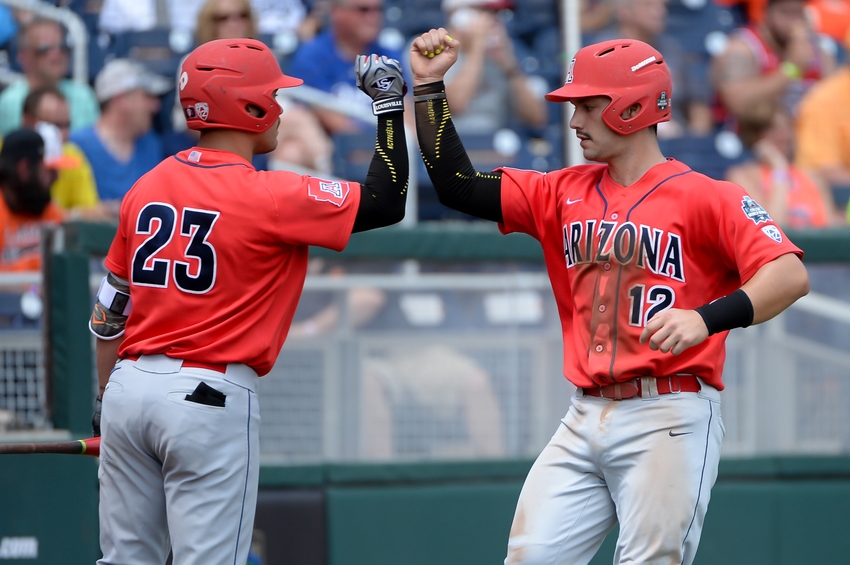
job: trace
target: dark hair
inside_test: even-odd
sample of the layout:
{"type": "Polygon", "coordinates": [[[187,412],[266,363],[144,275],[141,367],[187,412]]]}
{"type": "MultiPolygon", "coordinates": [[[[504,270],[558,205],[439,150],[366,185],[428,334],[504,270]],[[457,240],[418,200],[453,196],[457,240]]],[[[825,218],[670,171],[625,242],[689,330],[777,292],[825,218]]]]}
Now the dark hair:
{"type": "Polygon", "coordinates": [[[67,99],[57,87],[43,87],[30,91],[24,100],[23,105],[23,114],[25,115],[34,116],[41,101],[46,95],[53,95],[63,100],[67,99]]]}
{"type": "Polygon", "coordinates": [[[6,159],[0,159],[0,185],[4,185],[10,180],[17,178],[17,163],[12,160],[6,159]]]}

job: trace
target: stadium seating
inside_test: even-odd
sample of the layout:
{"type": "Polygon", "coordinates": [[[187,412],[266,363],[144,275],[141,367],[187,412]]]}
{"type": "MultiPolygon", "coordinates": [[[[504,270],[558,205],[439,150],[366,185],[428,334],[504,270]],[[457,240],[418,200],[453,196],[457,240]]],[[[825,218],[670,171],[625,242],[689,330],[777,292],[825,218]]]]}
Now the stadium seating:
{"type": "Polygon", "coordinates": [[[711,40],[723,37],[717,33],[728,35],[734,29],[743,23],[737,12],[721,7],[711,0],[706,0],[701,3],[690,0],[669,0],[668,5],[667,32],[675,36],[685,51],[706,56],[710,55],[717,44],[711,40]]]}
{"type": "Polygon", "coordinates": [[[721,132],[720,134],[704,136],[685,136],[673,139],[661,140],[659,144],[664,155],[683,162],[696,171],[717,179],[724,179],[727,168],[750,158],[750,154],[741,147],[735,156],[734,151],[724,151],[725,155],[717,148],[723,148],[724,136],[735,135],[730,132],[721,132]]]}

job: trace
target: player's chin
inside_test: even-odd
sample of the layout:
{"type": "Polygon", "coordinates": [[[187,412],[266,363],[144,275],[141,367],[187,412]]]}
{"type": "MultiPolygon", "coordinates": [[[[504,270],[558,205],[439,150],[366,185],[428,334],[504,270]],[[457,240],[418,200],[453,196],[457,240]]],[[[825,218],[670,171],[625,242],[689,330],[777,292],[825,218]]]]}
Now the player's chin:
{"type": "Polygon", "coordinates": [[[594,150],[591,148],[583,148],[583,156],[585,160],[593,162],[601,162],[605,160],[599,152],[594,150]]]}

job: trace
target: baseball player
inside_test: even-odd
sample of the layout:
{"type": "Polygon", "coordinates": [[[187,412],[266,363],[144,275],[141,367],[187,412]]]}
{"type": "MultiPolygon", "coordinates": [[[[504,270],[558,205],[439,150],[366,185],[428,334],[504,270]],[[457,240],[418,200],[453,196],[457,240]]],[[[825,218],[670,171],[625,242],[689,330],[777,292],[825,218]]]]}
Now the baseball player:
{"type": "Polygon", "coordinates": [[[393,224],[403,219],[407,190],[408,162],[403,123],[404,80],[397,60],[358,55],[355,71],[359,87],[371,97],[378,124],[376,150],[365,183],[325,180],[284,171],[258,172],[250,164],[253,155],[274,150],[281,109],[274,97],[277,89],[297,86],[303,81],[283,74],[272,52],[262,43],[248,38],[206,42],[191,53],[182,65],[178,90],[189,128],[201,131],[198,145],[162,162],[138,181],[122,202],[118,230],[104,263],[109,271],[98,292],[90,327],[97,337],[96,356],[102,395],[102,416],[95,415],[95,433],[102,431],[99,505],[102,564],[164,564],[171,547],[174,563],[182,565],[245,565],[251,539],[258,486],[259,454],[257,380],[272,369],[289,329],[305,278],[310,244],[342,251],[351,233],[393,224]]]}
{"type": "Polygon", "coordinates": [[[546,173],[503,168],[487,173],[475,172],[454,130],[442,79],[457,57],[458,43],[439,28],[417,37],[411,47],[416,122],[423,159],[443,203],[463,212],[498,222],[502,233],[523,232],[540,241],[561,318],[564,342],[564,374],[577,388],[562,423],[529,472],[517,504],[505,564],[587,565],[616,523],[620,526],[614,564],[691,564],[694,558],[718,465],[724,430],[720,415],[721,376],[728,330],[769,320],[808,292],[808,275],[800,259],[802,255],[761,207],[736,185],[711,179],[660,153],[655,125],[669,119],[672,96],[670,73],[660,52],[637,40],[615,40],[583,47],[571,62],[565,85],[546,96],[549,101],[572,103],[576,110],[569,124],[581,142],[584,158],[592,163],[546,173]]]}

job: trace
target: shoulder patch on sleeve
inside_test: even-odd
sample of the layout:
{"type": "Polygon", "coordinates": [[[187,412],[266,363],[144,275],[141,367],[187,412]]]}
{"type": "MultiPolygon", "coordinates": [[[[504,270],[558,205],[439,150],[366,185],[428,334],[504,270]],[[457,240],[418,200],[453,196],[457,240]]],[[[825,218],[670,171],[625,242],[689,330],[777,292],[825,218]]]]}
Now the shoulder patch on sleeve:
{"type": "Polygon", "coordinates": [[[771,217],[763,207],[751,198],[748,196],[744,196],[742,203],[742,209],[747,217],[753,221],[757,225],[763,222],[772,221],[771,217]]]}
{"type": "Polygon", "coordinates": [[[781,244],[783,239],[781,231],[777,227],[772,225],[768,225],[761,228],[762,232],[772,239],[781,244]]]}
{"type": "Polygon", "coordinates": [[[308,191],[309,195],[319,202],[328,202],[338,207],[342,206],[348,195],[350,190],[350,186],[348,182],[342,181],[330,181],[311,177],[308,182],[308,191]]]}

